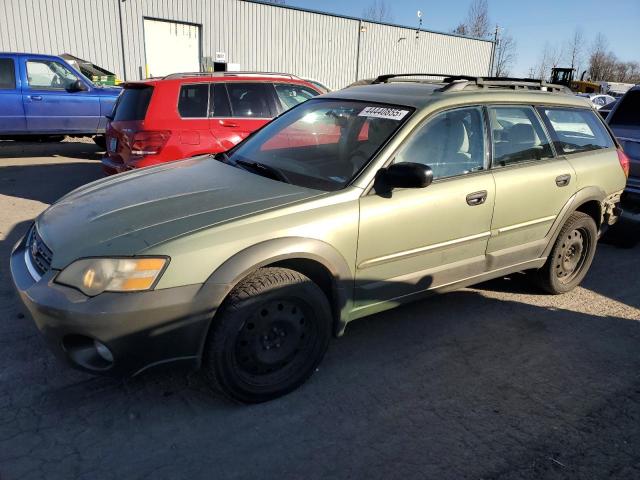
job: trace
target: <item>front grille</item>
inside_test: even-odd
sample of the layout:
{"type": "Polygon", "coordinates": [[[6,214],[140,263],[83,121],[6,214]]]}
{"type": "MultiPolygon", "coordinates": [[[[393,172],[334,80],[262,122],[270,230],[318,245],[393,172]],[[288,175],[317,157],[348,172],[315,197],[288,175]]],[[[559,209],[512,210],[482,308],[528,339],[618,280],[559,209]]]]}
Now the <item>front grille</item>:
{"type": "Polygon", "coordinates": [[[27,243],[28,255],[35,269],[41,275],[43,275],[51,268],[52,254],[51,250],[47,247],[34,226],[31,230],[29,236],[27,243]]]}

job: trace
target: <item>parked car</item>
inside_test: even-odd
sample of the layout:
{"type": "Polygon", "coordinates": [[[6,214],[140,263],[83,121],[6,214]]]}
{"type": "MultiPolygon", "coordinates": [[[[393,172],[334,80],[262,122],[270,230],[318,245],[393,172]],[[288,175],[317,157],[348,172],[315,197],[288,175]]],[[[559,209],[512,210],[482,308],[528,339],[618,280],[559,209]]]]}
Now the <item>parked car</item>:
{"type": "Polygon", "coordinates": [[[615,99],[614,101],[609,103],[605,105],[599,109],[598,110],[599,115],[604,119],[606,119],[609,114],[614,107],[618,103],[619,99],[615,99]]]}
{"type": "Polygon", "coordinates": [[[615,97],[605,94],[597,94],[591,93],[591,94],[586,93],[577,95],[588,99],[593,105],[596,110],[598,110],[607,105],[615,101],[615,97]]]}
{"type": "Polygon", "coordinates": [[[244,73],[227,72],[219,74],[212,73],[194,74],[176,74],[161,78],[123,84],[124,92],[117,104],[107,127],[107,151],[103,159],[103,169],[106,174],[110,174],[203,154],[225,151],[232,147],[275,116],[300,103],[320,94],[315,86],[292,75],[261,73],[244,73]]]}
{"type": "Polygon", "coordinates": [[[100,145],[104,146],[104,134],[106,123],[106,115],[111,112],[121,89],[113,87],[100,87],[95,85],[83,75],[59,57],[49,55],[14,53],[0,53],[0,134],[0,138],[7,139],[35,138],[49,140],[62,140],[65,135],[78,136],[91,136],[100,145]]]}
{"type": "Polygon", "coordinates": [[[549,294],[569,293],[586,276],[595,253],[599,232],[617,220],[619,199],[625,185],[629,162],[599,116],[584,101],[538,82],[446,79],[441,83],[395,82],[387,75],[374,84],[337,91],[297,105],[230,150],[103,179],[69,193],[41,214],[11,254],[11,273],[20,296],[53,350],[71,365],[95,374],[137,374],[155,366],[181,362],[202,367],[211,385],[240,402],[262,402],[296,389],[315,371],[328,346],[331,334],[342,335],[348,322],[436,292],[443,292],[524,270],[549,294]]]}
{"type": "Polygon", "coordinates": [[[640,206],[640,84],[629,90],[617,103],[607,118],[607,122],[619,141],[630,160],[630,173],[624,197],[628,201],[640,206]]]}

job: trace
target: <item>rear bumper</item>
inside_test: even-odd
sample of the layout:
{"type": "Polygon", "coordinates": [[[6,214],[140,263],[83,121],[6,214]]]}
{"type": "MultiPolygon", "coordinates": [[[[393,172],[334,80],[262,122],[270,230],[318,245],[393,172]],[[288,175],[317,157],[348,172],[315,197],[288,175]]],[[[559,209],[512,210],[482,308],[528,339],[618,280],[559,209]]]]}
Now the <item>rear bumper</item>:
{"type": "Polygon", "coordinates": [[[76,290],[53,282],[57,271],[49,271],[36,281],[27,268],[24,252],[24,242],[20,242],[12,253],[10,263],[13,280],[20,297],[49,346],[56,356],[75,368],[93,373],[123,376],[133,376],[151,367],[172,362],[183,362],[198,366],[211,320],[218,306],[213,299],[218,298],[222,299],[228,290],[224,285],[194,285],[151,291],[128,293],[104,293],[94,297],[88,297],[76,290]],[[112,363],[105,362],[97,356],[94,340],[106,347],[112,356],[112,363]]]}
{"type": "Polygon", "coordinates": [[[624,191],[623,196],[623,202],[625,203],[640,204],[640,177],[629,177],[627,181],[627,185],[624,191]]]}
{"type": "Polygon", "coordinates": [[[132,169],[133,168],[125,164],[119,159],[112,158],[109,154],[104,154],[101,160],[103,173],[107,175],[111,175],[124,172],[132,169]]]}

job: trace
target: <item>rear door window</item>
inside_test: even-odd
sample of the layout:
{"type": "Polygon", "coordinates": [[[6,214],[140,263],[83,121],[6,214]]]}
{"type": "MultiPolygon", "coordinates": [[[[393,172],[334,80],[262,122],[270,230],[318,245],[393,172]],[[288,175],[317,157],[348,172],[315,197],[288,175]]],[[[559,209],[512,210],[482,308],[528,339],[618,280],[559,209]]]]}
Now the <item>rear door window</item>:
{"type": "Polygon", "coordinates": [[[271,103],[271,93],[268,88],[273,88],[270,84],[260,83],[244,83],[228,82],[227,87],[233,117],[246,118],[269,118],[273,117],[270,105],[271,103]]]}
{"type": "Polygon", "coordinates": [[[16,84],[15,69],[14,60],[10,58],[0,58],[0,89],[5,90],[12,90],[16,88],[16,84]]]}
{"type": "Polygon", "coordinates": [[[139,88],[125,88],[118,100],[113,116],[113,121],[140,121],[144,120],[150,101],[153,91],[153,87],[149,86],[139,88]]]}
{"type": "Polygon", "coordinates": [[[210,100],[209,105],[209,117],[231,117],[231,111],[226,87],[224,83],[212,83],[210,86],[210,91],[209,96],[210,100]]]}
{"type": "Polygon", "coordinates": [[[178,104],[178,109],[179,113],[182,118],[206,118],[207,116],[209,100],[209,84],[186,84],[181,86],[178,104]]]}
{"type": "Polygon", "coordinates": [[[318,95],[318,92],[310,88],[301,85],[291,84],[284,84],[276,83],[274,86],[278,97],[284,109],[287,110],[305,101],[318,95]]]}
{"type": "Polygon", "coordinates": [[[559,151],[565,154],[569,154],[613,147],[614,143],[610,135],[598,117],[592,110],[573,108],[543,108],[542,110],[552,131],[556,136],[555,140],[559,151]]]}
{"type": "Polygon", "coordinates": [[[508,107],[492,107],[488,109],[491,125],[493,141],[493,167],[503,167],[524,162],[540,160],[553,157],[553,152],[548,138],[541,123],[532,107],[524,106],[510,106],[508,107]]]}

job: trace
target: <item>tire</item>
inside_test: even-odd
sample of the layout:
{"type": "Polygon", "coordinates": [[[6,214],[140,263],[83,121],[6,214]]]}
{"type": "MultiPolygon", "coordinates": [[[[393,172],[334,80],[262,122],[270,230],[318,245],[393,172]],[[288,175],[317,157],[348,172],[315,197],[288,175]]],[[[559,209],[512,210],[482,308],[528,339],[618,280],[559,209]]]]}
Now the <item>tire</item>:
{"type": "Polygon", "coordinates": [[[94,143],[102,149],[106,149],[106,137],[103,135],[97,135],[93,137],[93,139],[94,143]]]}
{"type": "Polygon", "coordinates": [[[311,376],[326,352],[331,334],[332,315],[328,299],[320,288],[306,276],[293,270],[269,267],[260,269],[249,276],[233,289],[214,321],[205,346],[203,365],[205,375],[214,388],[233,400],[244,403],[259,403],[279,397],[297,388],[311,376]]]}
{"type": "Polygon", "coordinates": [[[598,234],[596,223],[591,216],[581,212],[573,212],[562,228],[558,236],[545,265],[535,273],[533,277],[538,286],[550,294],[562,294],[571,291],[584,279],[591,265],[596,249],[598,234]]]}

